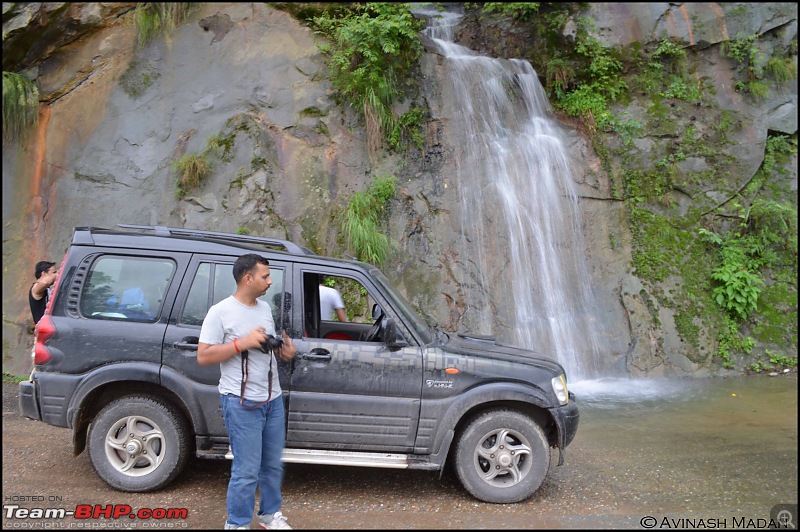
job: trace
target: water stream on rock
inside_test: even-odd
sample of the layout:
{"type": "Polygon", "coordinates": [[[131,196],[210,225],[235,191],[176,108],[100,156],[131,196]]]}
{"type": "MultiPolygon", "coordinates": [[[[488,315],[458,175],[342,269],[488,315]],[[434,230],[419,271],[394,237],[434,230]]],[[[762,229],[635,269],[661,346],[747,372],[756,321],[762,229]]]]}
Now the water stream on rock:
{"type": "Polygon", "coordinates": [[[528,348],[555,357],[564,367],[571,381],[611,375],[609,368],[602,368],[595,319],[597,310],[585,261],[581,211],[561,128],[552,117],[549,101],[530,63],[517,59],[508,60],[485,57],[453,42],[455,27],[462,14],[415,8],[414,14],[429,21],[423,34],[430,38],[429,48],[442,56],[442,77],[451,85],[443,88],[444,109],[455,141],[456,174],[452,180],[459,192],[462,229],[459,251],[470,277],[463,285],[467,306],[461,322],[469,331],[496,335],[499,341],[528,348]]]}

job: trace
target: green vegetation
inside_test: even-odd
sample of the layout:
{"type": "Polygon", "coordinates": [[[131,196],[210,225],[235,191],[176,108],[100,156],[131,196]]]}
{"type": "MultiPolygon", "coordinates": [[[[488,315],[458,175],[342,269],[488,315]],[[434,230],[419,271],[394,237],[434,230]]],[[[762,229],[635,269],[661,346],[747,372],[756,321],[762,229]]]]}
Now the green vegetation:
{"type": "Polygon", "coordinates": [[[703,100],[705,88],[689,74],[688,67],[687,52],[685,47],[671,40],[664,39],[650,55],[649,60],[639,59],[636,65],[639,73],[632,77],[633,89],[648,93],[656,93],[660,98],[679,100],[697,104],[703,100]]]}
{"type": "Polygon", "coordinates": [[[28,376],[20,376],[14,375],[4,370],[3,373],[3,383],[10,383],[17,384],[28,379],[28,376]]]}
{"type": "Polygon", "coordinates": [[[575,68],[565,59],[557,57],[546,62],[544,66],[546,80],[546,84],[550,89],[551,95],[554,95],[556,99],[563,99],[569,90],[570,85],[575,77],[575,68]]]}
{"type": "Polygon", "coordinates": [[[792,79],[797,79],[797,69],[794,63],[790,57],[779,58],[775,57],[771,57],[767,62],[765,69],[767,75],[779,83],[783,83],[792,79]]]}
{"type": "Polygon", "coordinates": [[[3,140],[4,144],[21,138],[38,119],[39,93],[36,83],[19,74],[4,71],[2,90],[3,140]]]}
{"type": "Polygon", "coordinates": [[[735,86],[737,91],[748,93],[756,99],[766,99],[769,90],[765,78],[769,77],[779,83],[797,78],[797,72],[795,64],[791,57],[772,57],[765,59],[763,53],[758,45],[758,40],[763,36],[759,34],[751,35],[737,35],[736,39],[723,42],[722,47],[723,53],[737,62],[737,69],[745,78],[736,81],[735,86]]]}
{"type": "Polygon", "coordinates": [[[177,194],[179,198],[183,198],[189,190],[200,186],[205,177],[211,172],[212,166],[205,154],[190,153],[183,156],[174,163],[174,168],[178,172],[179,176],[177,184],[177,194]]]}
{"type": "Polygon", "coordinates": [[[789,368],[797,366],[797,357],[790,357],[776,353],[774,353],[767,349],[765,352],[769,358],[768,359],[770,363],[775,365],[789,368]]]}
{"type": "MultiPolygon", "coordinates": [[[[661,304],[675,309],[676,328],[683,339],[697,347],[699,331],[690,318],[699,315],[708,328],[716,332],[717,344],[715,354],[726,368],[734,368],[733,353],[751,354],[755,346],[754,336],[768,344],[796,344],[797,207],[765,198],[769,185],[796,151],[796,140],[783,135],[773,135],[767,139],[763,165],[737,198],[715,209],[683,228],[677,226],[674,219],[654,211],[668,204],[663,199],[671,189],[678,175],[666,158],[657,162],[655,171],[643,172],[630,166],[623,173],[624,190],[633,242],[632,263],[638,276],[650,284],[661,304]],[[680,279],[682,286],[674,292],[665,293],[658,287],[670,279],[680,279]],[[762,308],[761,299],[769,298],[769,304],[762,308]],[[752,334],[741,333],[739,328],[752,334]]],[[[688,127],[682,137],[687,143],[695,135],[688,127]]]]}
{"type": "Polygon", "coordinates": [[[611,108],[617,104],[626,102],[634,91],[643,95],[654,95],[653,103],[657,104],[662,100],[677,100],[697,104],[703,101],[710,89],[690,72],[687,46],[665,38],[649,52],[636,43],[627,48],[607,47],[594,36],[593,21],[579,16],[580,4],[541,3],[536,6],[536,16],[529,21],[539,38],[532,52],[531,60],[544,78],[544,83],[554,108],[577,120],[577,124],[595,137],[597,131],[605,132],[632,133],[629,125],[622,124],[611,108]],[[569,19],[577,20],[577,29],[573,39],[565,37],[563,30],[569,19]]]}
{"type": "MultiPolygon", "coordinates": [[[[516,19],[529,20],[533,19],[538,13],[540,3],[525,3],[509,2],[505,3],[499,2],[487,2],[480,5],[482,12],[487,13],[492,13],[496,12],[503,15],[511,16],[516,19]]],[[[479,4],[467,3],[467,7],[475,7],[479,4]]]]}
{"type": "Polygon", "coordinates": [[[756,360],[748,366],[749,370],[756,373],[767,370],[770,371],[785,368],[794,368],[797,364],[797,357],[791,357],[775,353],[767,349],[765,353],[767,361],[763,360],[762,356],[755,356],[756,360]]]}
{"type": "Polygon", "coordinates": [[[345,312],[349,321],[362,323],[371,321],[371,310],[369,306],[369,302],[368,293],[362,284],[354,280],[343,277],[326,277],[322,284],[338,290],[345,304],[345,312]]]}
{"type": "Polygon", "coordinates": [[[143,47],[149,43],[162,32],[170,33],[178,25],[196,8],[199,4],[186,2],[187,3],[137,3],[134,14],[134,19],[137,30],[137,42],[139,47],[143,47]]]}
{"type": "Polygon", "coordinates": [[[236,133],[234,132],[226,136],[218,135],[212,135],[208,137],[205,151],[207,154],[211,154],[224,161],[230,161],[232,157],[232,151],[236,135],[236,133]]]}
{"type": "Polygon", "coordinates": [[[627,94],[628,86],[621,75],[623,67],[616,51],[606,47],[598,40],[588,34],[588,20],[582,19],[582,25],[579,31],[575,51],[588,62],[583,68],[574,70],[579,73],[577,87],[567,92],[556,91],[556,106],[566,112],[569,116],[581,118],[590,129],[608,130],[614,126],[614,119],[609,105],[627,94]]]}
{"type": "Polygon", "coordinates": [[[385,221],[389,201],[394,197],[396,188],[396,179],[392,176],[378,178],[368,187],[366,191],[354,193],[344,210],[341,221],[341,232],[346,242],[346,247],[353,251],[357,259],[377,265],[381,264],[390,250],[390,242],[386,234],[385,221]]]}
{"type": "Polygon", "coordinates": [[[541,64],[545,79],[545,86],[555,108],[578,120],[591,132],[612,130],[616,124],[611,108],[612,104],[626,97],[629,87],[622,74],[624,67],[619,50],[604,46],[598,39],[592,36],[592,21],[587,18],[579,18],[575,42],[566,47],[559,28],[563,28],[570,14],[570,4],[548,4],[536,5],[537,17],[531,22],[542,35],[544,46],[535,52],[542,57],[541,64]],[[545,7],[545,12],[537,13],[545,7]]]}
{"type": "Polygon", "coordinates": [[[412,109],[398,117],[387,137],[387,141],[390,147],[398,151],[404,151],[405,147],[411,143],[421,150],[424,144],[424,136],[422,131],[422,127],[426,120],[423,111],[417,108],[412,109]]]}
{"type": "Polygon", "coordinates": [[[732,319],[728,318],[724,320],[724,325],[720,329],[717,336],[718,344],[716,356],[720,358],[722,362],[722,366],[727,369],[734,369],[735,366],[730,355],[734,352],[739,352],[749,354],[751,353],[755,343],[753,338],[749,336],[742,336],[739,332],[739,324],[732,319]]]}
{"type": "Polygon", "coordinates": [[[412,108],[406,115],[399,116],[391,109],[392,105],[400,101],[412,82],[411,73],[423,51],[418,34],[424,22],[411,16],[409,3],[367,3],[352,4],[349,10],[324,12],[310,21],[316,32],[329,38],[331,42],[319,45],[321,51],[328,56],[332,83],[342,101],[350,105],[365,119],[370,152],[374,154],[386,139],[393,148],[403,139],[421,142],[419,127],[422,121],[422,113],[412,108]]]}
{"type": "MultiPolygon", "coordinates": [[[[730,206],[735,212],[734,218],[737,222],[733,227],[716,232],[701,228],[697,233],[714,251],[717,258],[712,258],[712,295],[715,303],[728,313],[726,324],[718,338],[719,344],[717,354],[723,361],[723,366],[730,367],[730,351],[735,350],[750,354],[755,342],[750,336],[742,338],[738,333],[739,323],[744,323],[750,315],[758,310],[758,301],[766,285],[763,278],[770,271],[773,278],[771,291],[788,282],[794,285],[794,304],[796,317],[797,236],[797,212],[795,207],[760,198],[757,195],[767,176],[771,175],[779,161],[785,161],[790,154],[796,153],[796,139],[792,143],[784,134],[768,138],[763,165],[743,194],[754,196],[747,208],[734,201],[730,206]]],[[[755,327],[756,331],[764,328],[755,327]]]]}
{"type": "Polygon", "coordinates": [[[719,283],[713,290],[713,296],[718,305],[730,312],[736,317],[746,319],[750,312],[756,310],[758,297],[764,284],[761,278],[748,267],[749,261],[740,233],[726,233],[725,240],[715,233],[701,228],[698,233],[711,244],[719,247],[719,254],[722,261],[722,265],[714,269],[711,278],[719,283]]]}
{"type": "Polygon", "coordinates": [[[178,174],[176,194],[178,198],[183,198],[188,191],[201,186],[203,181],[213,170],[212,156],[225,161],[229,160],[235,134],[224,137],[213,135],[208,138],[205,149],[200,153],[193,153],[185,154],[173,163],[173,168],[178,174]]]}

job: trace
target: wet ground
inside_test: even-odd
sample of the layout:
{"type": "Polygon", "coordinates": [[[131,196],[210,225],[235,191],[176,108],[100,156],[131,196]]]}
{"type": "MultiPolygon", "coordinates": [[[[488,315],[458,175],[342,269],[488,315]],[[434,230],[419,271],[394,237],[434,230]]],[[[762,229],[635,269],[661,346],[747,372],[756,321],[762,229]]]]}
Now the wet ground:
{"type": "MultiPolygon", "coordinates": [[[[286,468],[283,510],[293,527],[317,529],[440,529],[635,528],[655,524],[655,528],[737,528],[764,524],[780,510],[776,505],[789,505],[793,525],[797,526],[797,373],[786,376],[691,380],[606,381],[574,384],[581,406],[581,422],[575,441],[567,450],[565,466],[556,467],[557,453],[543,486],[531,499],[514,505],[493,505],[477,501],[467,494],[452,475],[426,472],[288,464],[286,468]]],[[[20,417],[17,411],[16,385],[3,384],[3,529],[128,527],[145,528],[220,528],[225,518],[225,496],[230,463],[195,459],[177,481],[158,493],[131,494],[114,491],[96,477],[86,455],[71,456],[71,432],[20,417]],[[186,508],[187,518],[155,520],[105,519],[98,520],[25,518],[10,517],[8,506],[74,509],[79,505],[129,505],[134,509],[186,508]]]]}

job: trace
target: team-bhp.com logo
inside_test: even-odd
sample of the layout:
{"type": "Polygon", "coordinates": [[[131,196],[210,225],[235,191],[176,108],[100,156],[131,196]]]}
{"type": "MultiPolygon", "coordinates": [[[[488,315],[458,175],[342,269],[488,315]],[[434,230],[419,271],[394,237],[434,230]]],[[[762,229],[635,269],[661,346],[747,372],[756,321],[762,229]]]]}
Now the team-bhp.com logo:
{"type": "Polygon", "coordinates": [[[188,515],[188,508],[142,508],[135,510],[129,505],[96,505],[82,504],[76,505],[75,510],[68,510],[64,508],[24,508],[17,504],[4,504],[4,518],[11,519],[63,519],[69,517],[76,519],[120,519],[141,520],[145,519],[166,520],[186,519],[188,515]]]}

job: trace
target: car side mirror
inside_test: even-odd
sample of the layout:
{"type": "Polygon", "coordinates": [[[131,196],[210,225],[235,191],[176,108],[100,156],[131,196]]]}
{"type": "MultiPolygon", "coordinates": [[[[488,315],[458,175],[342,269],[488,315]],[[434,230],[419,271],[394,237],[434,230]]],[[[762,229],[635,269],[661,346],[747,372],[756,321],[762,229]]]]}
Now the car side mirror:
{"type": "Polygon", "coordinates": [[[384,332],[384,342],[390,349],[395,350],[410,346],[408,342],[400,331],[394,319],[390,318],[386,318],[386,322],[384,332]]]}

